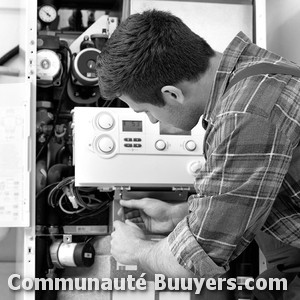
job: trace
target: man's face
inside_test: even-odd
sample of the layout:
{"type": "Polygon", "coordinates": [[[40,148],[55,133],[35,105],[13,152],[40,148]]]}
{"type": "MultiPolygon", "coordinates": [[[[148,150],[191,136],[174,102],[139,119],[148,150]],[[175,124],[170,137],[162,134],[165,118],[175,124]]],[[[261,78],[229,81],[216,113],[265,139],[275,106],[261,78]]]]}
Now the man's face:
{"type": "Polygon", "coordinates": [[[136,112],[138,113],[142,112],[146,113],[149,119],[153,124],[159,122],[165,124],[170,125],[183,130],[191,130],[195,125],[191,126],[189,117],[186,110],[184,109],[183,105],[175,102],[173,106],[167,103],[163,106],[157,106],[147,103],[137,103],[130,98],[128,95],[123,95],[119,98],[123,101],[136,112]]]}

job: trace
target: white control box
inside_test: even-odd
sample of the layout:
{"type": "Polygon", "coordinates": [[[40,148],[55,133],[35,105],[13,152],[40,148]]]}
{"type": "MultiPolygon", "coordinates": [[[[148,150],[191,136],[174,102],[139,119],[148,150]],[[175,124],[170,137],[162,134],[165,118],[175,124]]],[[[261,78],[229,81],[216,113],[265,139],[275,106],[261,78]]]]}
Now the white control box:
{"type": "Polygon", "coordinates": [[[201,125],[201,120],[191,131],[185,132],[176,128],[171,128],[158,123],[152,124],[145,113],[135,113],[131,108],[108,108],[76,107],[73,112],[73,134],[75,177],[75,185],[80,186],[95,186],[109,188],[119,186],[142,187],[193,187],[194,177],[203,162],[203,140],[205,132],[201,125]]]}

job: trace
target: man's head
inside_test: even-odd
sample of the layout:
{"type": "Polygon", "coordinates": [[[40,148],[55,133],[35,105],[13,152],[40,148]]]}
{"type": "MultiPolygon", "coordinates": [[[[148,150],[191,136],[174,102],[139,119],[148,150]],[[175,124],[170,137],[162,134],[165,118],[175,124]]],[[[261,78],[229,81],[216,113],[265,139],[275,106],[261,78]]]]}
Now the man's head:
{"type": "Polygon", "coordinates": [[[100,91],[103,98],[108,99],[113,99],[119,97],[130,105],[126,99],[135,104],[141,104],[162,107],[166,104],[166,96],[176,97],[177,95],[173,93],[172,87],[176,86],[184,81],[195,82],[205,73],[208,67],[210,58],[215,54],[211,47],[200,37],[194,33],[177,17],[166,12],[153,10],[129,16],[128,19],[120,24],[106,44],[101,54],[97,63],[97,69],[99,80],[100,91]]]}

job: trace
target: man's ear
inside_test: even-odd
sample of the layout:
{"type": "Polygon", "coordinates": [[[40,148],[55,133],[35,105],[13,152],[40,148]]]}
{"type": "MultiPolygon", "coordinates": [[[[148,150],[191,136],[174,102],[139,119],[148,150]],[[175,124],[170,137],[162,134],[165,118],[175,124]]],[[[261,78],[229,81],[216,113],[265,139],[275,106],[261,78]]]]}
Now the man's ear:
{"type": "Polygon", "coordinates": [[[184,102],[184,96],[181,89],[180,89],[172,85],[162,86],[161,91],[164,99],[168,104],[168,101],[172,101],[173,104],[174,102],[174,100],[181,104],[184,102]]]}

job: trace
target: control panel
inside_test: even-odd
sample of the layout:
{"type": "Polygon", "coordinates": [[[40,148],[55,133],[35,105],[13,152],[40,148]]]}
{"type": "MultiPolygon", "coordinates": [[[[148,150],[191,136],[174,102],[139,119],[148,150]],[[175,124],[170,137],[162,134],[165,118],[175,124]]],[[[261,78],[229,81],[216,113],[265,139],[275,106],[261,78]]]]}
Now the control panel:
{"type": "Polygon", "coordinates": [[[145,113],[135,113],[131,108],[105,108],[75,107],[73,111],[73,130],[75,177],[75,185],[80,186],[98,186],[103,187],[126,186],[155,186],[193,186],[193,178],[204,162],[202,148],[204,132],[200,122],[190,131],[185,131],[160,123],[152,124],[145,113]]]}

